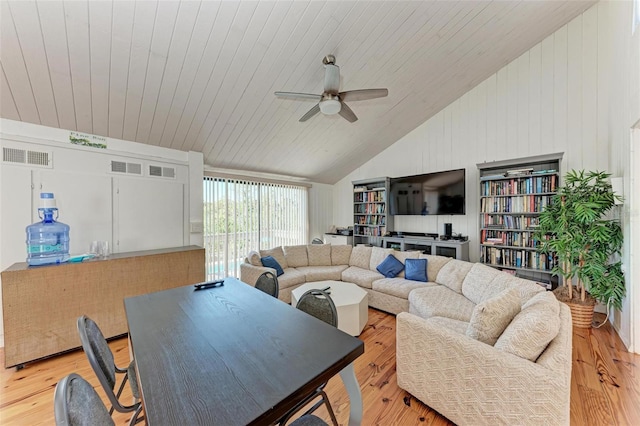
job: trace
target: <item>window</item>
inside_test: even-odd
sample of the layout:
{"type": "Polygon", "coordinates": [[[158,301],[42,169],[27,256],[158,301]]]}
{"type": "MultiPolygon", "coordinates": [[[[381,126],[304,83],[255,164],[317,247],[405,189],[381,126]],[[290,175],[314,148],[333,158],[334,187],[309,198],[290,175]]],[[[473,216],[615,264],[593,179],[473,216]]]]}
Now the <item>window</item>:
{"type": "Polygon", "coordinates": [[[307,187],[216,177],[204,177],[204,242],[206,254],[207,280],[222,278],[226,276],[240,277],[240,265],[250,250],[267,249],[282,245],[306,244],[308,239],[307,187]]]}

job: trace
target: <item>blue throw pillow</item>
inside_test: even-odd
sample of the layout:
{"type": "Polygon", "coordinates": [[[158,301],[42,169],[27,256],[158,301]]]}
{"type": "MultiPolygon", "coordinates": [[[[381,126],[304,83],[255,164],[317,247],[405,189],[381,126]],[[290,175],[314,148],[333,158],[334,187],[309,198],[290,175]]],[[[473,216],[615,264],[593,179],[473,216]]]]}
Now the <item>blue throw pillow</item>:
{"type": "Polygon", "coordinates": [[[428,281],[427,274],[427,259],[405,259],[405,278],[409,280],[417,281],[426,282],[428,281]]]}
{"type": "Polygon", "coordinates": [[[277,274],[275,275],[280,276],[284,274],[284,272],[281,266],[277,261],[276,259],[271,256],[261,257],[261,261],[263,265],[263,266],[275,269],[277,274]]]}
{"type": "Polygon", "coordinates": [[[404,268],[404,266],[401,261],[400,261],[391,254],[390,254],[378,265],[376,269],[387,278],[392,278],[398,275],[404,268]]]}

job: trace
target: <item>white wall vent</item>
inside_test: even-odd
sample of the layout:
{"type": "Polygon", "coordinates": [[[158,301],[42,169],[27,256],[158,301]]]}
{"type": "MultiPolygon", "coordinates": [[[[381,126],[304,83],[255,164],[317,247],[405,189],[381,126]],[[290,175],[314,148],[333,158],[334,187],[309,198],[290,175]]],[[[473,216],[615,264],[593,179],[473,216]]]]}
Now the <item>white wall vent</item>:
{"type": "Polygon", "coordinates": [[[51,168],[52,164],[51,160],[52,156],[50,152],[26,150],[22,149],[3,147],[3,162],[35,166],[51,168]]]}
{"type": "Polygon", "coordinates": [[[116,173],[124,173],[129,174],[142,175],[142,164],[138,163],[132,163],[121,161],[111,160],[111,172],[116,173]]]}
{"type": "Polygon", "coordinates": [[[160,177],[175,179],[176,175],[176,170],[172,167],[165,167],[150,165],[149,168],[149,176],[160,177]]]}

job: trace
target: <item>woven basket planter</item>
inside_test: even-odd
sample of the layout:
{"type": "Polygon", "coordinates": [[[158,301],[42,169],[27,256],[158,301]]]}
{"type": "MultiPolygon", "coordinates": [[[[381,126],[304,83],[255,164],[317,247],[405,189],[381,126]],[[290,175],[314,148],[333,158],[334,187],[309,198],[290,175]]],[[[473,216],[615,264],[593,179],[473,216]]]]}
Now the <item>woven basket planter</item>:
{"type": "Polygon", "coordinates": [[[593,319],[594,309],[594,305],[589,305],[577,304],[568,302],[564,302],[569,306],[571,313],[573,327],[582,329],[587,328],[591,328],[593,319]]]}

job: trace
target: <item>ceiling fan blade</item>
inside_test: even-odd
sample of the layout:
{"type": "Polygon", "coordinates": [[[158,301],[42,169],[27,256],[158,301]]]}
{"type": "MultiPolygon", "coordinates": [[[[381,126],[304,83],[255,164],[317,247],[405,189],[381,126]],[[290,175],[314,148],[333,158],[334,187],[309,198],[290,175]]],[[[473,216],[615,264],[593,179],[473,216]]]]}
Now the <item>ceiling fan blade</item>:
{"type": "Polygon", "coordinates": [[[358,120],[358,119],[354,112],[343,102],[341,102],[341,110],[339,111],[339,115],[340,115],[348,121],[352,123],[358,120]]]}
{"type": "Polygon", "coordinates": [[[366,89],[347,91],[339,93],[340,101],[358,101],[384,97],[388,96],[388,89],[384,88],[377,89],[366,89]]]}
{"type": "Polygon", "coordinates": [[[287,99],[304,100],[315,101],[319,102],[323,97],[320,95],[303,93],[289,92],[278,92],[273,93],[278,97],[287,99]]]}
{"type": "Polygon", "coordinates": [[[300,118],[299,122],[304,122],[320,112],[320,108],[319,104],[317,104],[312,108],[300,118]]]}
{"type": "Polygon", "coordinates": [[[339,67],[333,64],[325,64],[325,70],[324,91],[331,94],[337,94],[339,90],[340,80],[340,74],[339,67]]]}

